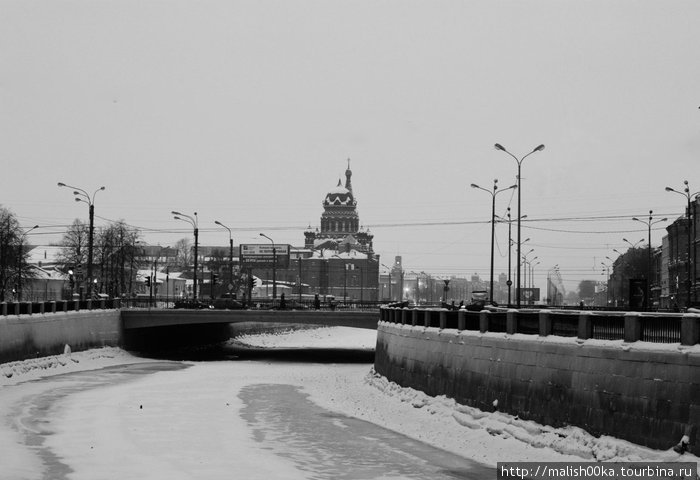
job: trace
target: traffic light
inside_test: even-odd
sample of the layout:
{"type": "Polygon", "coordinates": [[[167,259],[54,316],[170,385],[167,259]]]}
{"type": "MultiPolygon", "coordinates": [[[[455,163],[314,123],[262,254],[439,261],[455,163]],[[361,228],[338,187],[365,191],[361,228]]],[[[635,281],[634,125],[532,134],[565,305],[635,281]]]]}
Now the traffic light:
{"type": "Polygon", "coordinates": [[[219,275],[215,273],[213,273],[212,276],[212,283],[217,283],[218,281],[219,275]]]}
{"type": "Polygon", "coordinates": [[[146,277],[145,281],[145,285],[150,288],[151,284],[151,277],[149,276],[147,277],[146,277]]]}
{"type": "Polygon", "coordinates": [[[253,276],[249,274],[248,279],[248,287],[251,291],[254,288],[255,284],[255,280],[253,276]]]}

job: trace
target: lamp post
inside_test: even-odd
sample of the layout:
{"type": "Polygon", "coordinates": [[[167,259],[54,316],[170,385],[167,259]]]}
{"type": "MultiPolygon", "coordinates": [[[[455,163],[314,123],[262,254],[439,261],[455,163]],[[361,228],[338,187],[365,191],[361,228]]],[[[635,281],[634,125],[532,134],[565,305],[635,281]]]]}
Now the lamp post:
{"type": "Polygon", "coordinates": [[[494,250],[495,228],[495,200],[498,193],[508,190],[517,188],[517,185],[513,185],[499,190],[497,185],[498,179],[494,179],[493,191],[483,188],[476,184],[471,184],[472,188],[478,189],[488,192],[492,197],[492,205],[491,228],[491,241],[490,264],[490,303],[493,304],[494,267],[494,250]]]}
{"type": "Polygon", "coordinates": [[[537,262],[533,261],[535,260],[533,257],[533,260],[530,265],[530,286],[533,290],[535,288],[534,285],[534,276],[535,267],[542,263],[538,260],[537,262]]]}
{"type": "MultiPolygon", "coordinates": [[[[530,249],[528,252],[523,255],[522,256],[522,261],[525,265],[529,266],[531,262],[538,258],[538,256],[533,257],[532,259],[528,259],[527,256],[534,252],[534,249],[530,249]]],[[[527,288],[527,279],[528,277],[526,268],[524,267],[523,269],[525,273],[525,278],[523,284],[521,288],[523,287],[527,288]]]]}
{"type": "MultiPolygon", "coordinates": [[[[606,307],[608,307],[610,302],[609,285],[613,284],[612,283],[612,280],[610,276],[610,267],[611,265],[604,263],[606,262],[600,262],[603,267],[604,272],[601,273],[606,276],[606,307]]],[[[608,258],[609,260],[609,257],[605,257],[608,258]]]]}
{"type": "Polygon", "coordinates": [[[637,246],[641,243],[643,243],[645,239],[643,239],[643,238],[638,241],[634,243],[625,238],[623,238],[623,241],[629,244],[633,250],[634,249],[638,247],[637,246]]]}
{"type": "Polygon", "coordinates": [[[648,220],[640,220],[639,218],[635,217],[632,218],[633,221],[637,221],[647,225],[648,229],[648,263],[647,286],[647,300],[648,302],[647,307],[651,310],[651,292],[652,270],[652,258],[651,235],[651,228],[654,224],[664,222],[669,219],[665,218],[653,221],[653,211],[649,209],[649,215],[648,220]]]}
{"type": "Polygon", "coordinates": [[[336,254],[332,256],[343,261],[344,275],[344,280],[343,299],[343,303],[346,304],[347,302],[347,297],[346,299],[347,293],[347,264],[345,260],[338,255],[336,254]]]}
{"type": "MultiPolygon", "coordinates": [[[[508,243],[509,247],[508,254],[508,278],[507,282],[508,290],[508,305],[511,306],[511,288],[513,283],[511,275],[512,271],[511,261],[512,247],[514,243],[512,239],[511,231],[512,225],[512,221],[510,210],[510,206],[507,209],[507,219],[503,219],[502,217],[495,216],[498,218],[508,223],[508,243]]],[[[528,215],[524,215],[520,218],[526,218],[528,215]]],[[[529,241],[529,238],[522,242],[524,243],[529,241]]]]}
{"type": "Polygon", "coordinates": [[[18,301],[21,302],[22,300],[22,257],[23,243],[28,233],[35,229],[39,228],[39,225],[36,225],[26,230],[19,236],[18,257],[18,274],[17,285],[18,301]]]}
{"type": "Polygon", "coordinates": [[[184,221],[188,223],[193,227],[194,231],[194,237],[195,241],[194,248],[194,262],[193,285],[193,300],[197,300],[197,278],[198,256],[198,221],[197,212],[194,212],[194,216],[191,216],[175,211],[170,212],[174,215],[174,219],[184,221]]]}
{"type": "Polygon", "coordinates": [[[384,264],[382,263],[381,265],[388,270],[388,276],[389,282],[388,280],[389,286],[389,302],[393,301],[392,296],[392,269],[384,264]]]}
{"type": "MultiPolygon", "coordinates": [[[[692,223],[691,212],[691,197],[700,195],[700,191],[691,194],[689,184],[687,180],[684,180],[684,188],[682,192],[669,187],[665,187],[665,191],[679,194],[687,198],[687,208],[686,212],[687,224],[687,245],[686,272],[687,282],[686,280],[687,292],[686,308],[691,306],[691,276],[690,272],[691,256],[691,227],[692,223]]],[[[693,263],[695,264],[695,258],[693,263]]]]}
{"type": "Polygon", "coordinates": [[[85,281],[90,299],[92,296],[92,289],[93,285],[92,276],[94,224],[94,200],[97,192],[105,190],[105,186],[102,186],[96,190],[90,195],[84,190],[58,181],[58,186],[61,187],[72,188],[74,191],[75,201],[87,203],[89,207],[89,223],[88,246],[88,254],[87,277],[85,281]]]}
{"type": "Polygon", "coordinates": [[[219,221],[215,221],[214,223],[228,230],[229,234],[229,292],[233,287],[233,242],[232,233],[231,229],[219,221]]]}
{"type": "Polygon", "coordinates": [[[534,260],[538,259],[540,257],[536,256],[528,260],[526,256],[524,256],[523,261],[527,267],[524,268],[525,274],[524,287],[527,288],[532,288],[532,268],[534,260]],[[528,287],[528,278],[530,279],[530,283],[528,287]]]}
{"type": "Polygon", "coordinates": [[[536,147],[529,153],[519,159],[500,144],[496,143],[494,146],[496,149],[504,152],[516,160],[518,168],[517,180],[518,198],[517,236],[517,271],[516,280],[517,284],[516,289],[517,303],[517,307],[520,307],[521,302],[520,287],[520,277],[521,237],[521,194],[522,190],[521,185],[521,166],[523,161],[531,154],[544,150],[545,147],[543,143],[536,147]]]}
{"type": "Polygon", "coordinates": [[[273,259],[272,273],[273,279],[273,300],[277,299],[276,298],[276,249],[274,241],[268,236],[262,233],[258,234],[267,239],[272,243],[273,259]]]}

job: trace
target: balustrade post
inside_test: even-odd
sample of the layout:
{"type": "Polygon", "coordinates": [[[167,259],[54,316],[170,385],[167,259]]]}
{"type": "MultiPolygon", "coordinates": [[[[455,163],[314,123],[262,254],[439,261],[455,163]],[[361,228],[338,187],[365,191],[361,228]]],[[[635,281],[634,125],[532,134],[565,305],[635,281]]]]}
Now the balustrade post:
{"type": "Polygon", "coordinates": [[[401,324],[404,325],[407,323],[408,309],[409,308],[403,308],[401,311],[401,324]]]}
{"type": "Polygon", "coordinates": [[[6,302],[2,302],[0,305],[1,305],[1,312],[2,316],[7,316],[8,309],[8,305],[6,302]]]}
{"type": "Polygon", "coordinates": [[[19,316],[21,311],[21,307],[19,302],[14,302],[14,314],[19,316]]]}
{"type": "Polygon", "coordinates": [[[551,312],[547,310],[540,310],[538,314],[539,326],[539,336],[548,336],[551,334],[552,330],[551,312]]]}
{"type": "Polygon", "coordinates": [[[51,301],[50,304],[51,305],[50,309],[51,313],[56,313],[57,305],[56,306],[56,301],[51,301]]]}
{"type": "Polygon", "coordinates": [[[640,316],[638,312],[630,312],[625,314],[624,321],[624,342],[629,343],[635,342],[641,340],[641,320],[640,316]]]}
{"type": "Polygon", "coordinates": [[[68,312],[68,301],[65,301],[64,299],[63,304],[62,311],[64,312],[68,312]]]}
{"type": "Polygon", "coordinates": [[[447,324],[447,311],[443,309],[439,313],[439,328],[442,329],[446,328],[447,324]]]}
{"type": "Polygon", "coordinates": [[[517,317],[518,313],[518,309],[509,309],[506,314],[506,333],[511,334],[517,333],[517,329],[518,319],[517,317]]]}
{"type": "Polygon", "coordinates": [[[41,302],[39,303],[40,307],[40,314],[44,314],[45,312],[45,302],[41,302]]]}
{"type": "Polygon", "coordinates": [[[419,320],[418,319],[419,315],[419,311],[416,309],[415,308],[412,312],[412,323],[411,321],[412,326],[414,326],[418,325],[419,320]]]}
{"type": "Polygon", "coordinates": [[[466,328],[466,311],[465,309],[462,309],[458,310],[458,323],[457,327],[459,331],[467,329],[466,328]]]}
{"type": "Polygon", "coordinates": [[[584,311],[579,313],[578,322],[578,339],[589,339],[593,337],[592,330],[592,312],[584,311]]]}
{"type": "Polygon", "coordinates": [[[431,311],[426,309],[424,312],[424,326],[426,327],[430,327],[431,317],[431,311]]]}
{"type": "Polygon", "coordinates": [[[481,310],[479,314],[479,318],[480,332],[483,333],[487,332],[489,329],[489,318],[490,312],[487,310],[481,310]]]}
{"type": "Polygon", "coordinates": [[[693,313],[685,313],[681,319],[681,345],[695,345],[700,343],[700,315],[693,313]]]}

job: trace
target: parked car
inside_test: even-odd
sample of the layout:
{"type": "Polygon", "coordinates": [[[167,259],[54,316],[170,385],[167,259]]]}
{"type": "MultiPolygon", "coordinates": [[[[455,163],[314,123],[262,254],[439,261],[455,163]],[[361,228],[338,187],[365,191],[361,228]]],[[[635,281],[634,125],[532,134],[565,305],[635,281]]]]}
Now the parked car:
{"type": "Polygon", "coordinates": [[[186,299],[184,300],[178,300],[174,302],[174,309],[204,309],[213,308],[208,304],[201,301],[201,300],[186,299]]]}

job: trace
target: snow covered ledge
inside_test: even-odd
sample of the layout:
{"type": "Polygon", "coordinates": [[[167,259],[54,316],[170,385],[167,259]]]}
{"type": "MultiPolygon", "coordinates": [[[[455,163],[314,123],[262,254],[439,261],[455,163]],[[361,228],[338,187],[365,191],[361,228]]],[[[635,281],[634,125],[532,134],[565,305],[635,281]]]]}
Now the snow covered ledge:
{"type": "Polygon", "coordinates": [[[662,344],[573,338],[484,332],[397,324],[381,321],[378,326],[375,371],[402,386],[414,388],[433,396],[445,395],[462,404],[488,411],[497,409],[525,419],[557,427],[567,425],[579,426],[594,435],[610,435],[652,448],[669,449],[685,435],[690,436],[690,450],[697,455],[700,449],[700,345],[662,344]]]}

